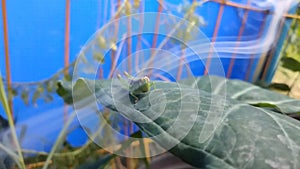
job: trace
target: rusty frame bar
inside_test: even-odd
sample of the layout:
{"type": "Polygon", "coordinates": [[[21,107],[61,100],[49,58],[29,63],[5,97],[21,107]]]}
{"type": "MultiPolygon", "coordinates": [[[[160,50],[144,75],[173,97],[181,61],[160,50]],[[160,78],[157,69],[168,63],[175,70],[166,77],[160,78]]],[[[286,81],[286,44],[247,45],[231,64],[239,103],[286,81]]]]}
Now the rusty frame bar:
{"type": "Polygon", "coordinates": [[[3,29],[4,47],[5,54],[5,58],[6,74],[7,83],[8,93],[8,102],[12,117],[14,115],[13,110],[13,105],[11,89],[11,85],[12,81],[11,74],[10,57],[9,52],[9,45],[8,28],[7,15],[6,4],[6,0],[2,0],[2,13],[3,29]]]}
{"type": "MultiPolygon", "coordinates": [[[[250,70],[253,65],[254,59],[254,55],[255,55],[257,54],[252,54],[250,58],[250,63],[248,64],[247,71],[245,78],[246,81],[249,81],[250,76],[251,72],[251,70],[250,70]]],[[[266,24],[265,19],[267,16],[265,13],[264,17],[264,21],[262,25],[260,26],[260,30],[257,38],[261,38],[262,34],[263,34],[263,30],[264,30],[266,24]]],[[[251,79],[251,83],[253,80],[254,74],[251,79]]],[[[256,67],[257,69],[257,64],[256,67]]]]}
{"type": "MultiPolygon", "coordinates": [[[[276,51],[275,48],[272,48],[269,54],[270,57],[269,58],[265,58],[267,59],[265,63],[266,63],[264,68],[262,72],[262,74],[260,80],[265,80],[267,76],[268,69],[270,68],[271,62],[273,60],[275,51],[276,51]]],[[[280,21],[279,30],[278,32],[281,32],[284,27],[285,22],[286,18],[284,18],[280,21]]],[[[280,34],[277,34],[275,38],[275,43],[273,44],[277,44],[280,37],[280,34]]]]}
{"type": "MultiPolygon", "coordinates": [[[[238,46],[239,48],[240,43],[245,27],[245,25],[248,19],[249,11],[250,10],[245,9],[245,11],[244,15],[242,19],[242,24],[241,24],[237,39],[236,43],[236,47],[235,50],[238,46]]],[[[232,54],[232,58],[230,59],[230,63],[229,67],[227,71],[226,77],[229,78],[231,77],[232,71],[235,63],[235,59],[237,54],[236,51],[232,54]]],[[[253,0],[248,0],[247,5],[248,6],[250,6],[252,1],[253,0]]]]}
{"type": "MultiPolygon", "coordinates": [[[[222,2],[219,8],[217,19],[213,35],[212,40],[212,42],[215,42],[219,31],[219,29],[221,22],[224,10],[224,6],[222,2]]],[[[207,75],[209,72],[209,70],[211,62],[212,51],[212,47],[210,47],[210,50],[209,55],[206,61],[204,69],[204,75],[207,75]]],[[[223,3],[224,0],[222,0],[223,3]]]]}
{"type": "Polygon", "coordinates": [[[225,0],[210,0],[208,1],[219,3],[223,5],[230,6],[242,9],[253,11],[257,12],[270,13],[270,11],[268,10],[264,10],[259,8],[253,7],[249,5],[244,5],[232,2],[225,0]]]}
{"type": "MultiPolygon", "coordinates": [[[[267,14],[271,14],[273,13],[268,10],[264,10],[254,7],[249,6],[236,3],[227,1],[225,0],[210,0],[210,1],[218,3],[225,5],[234,7],[242,9],[249,10],[257,12],[262,12],[267,14]]],[[[294,19],[300,20],[300,15],[293,14],[289,14],[287,13],[283,15],[284,17],[294,19]]]]}

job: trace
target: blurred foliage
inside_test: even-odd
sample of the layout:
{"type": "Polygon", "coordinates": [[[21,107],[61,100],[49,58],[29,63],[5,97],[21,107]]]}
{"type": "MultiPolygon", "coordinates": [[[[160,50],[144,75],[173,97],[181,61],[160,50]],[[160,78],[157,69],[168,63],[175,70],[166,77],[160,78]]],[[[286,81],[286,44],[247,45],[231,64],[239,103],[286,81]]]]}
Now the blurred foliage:
{"type": "MultiPolygon", "coordinates": [[[[58,168],[56,167],[63,168],[74,168],[78,166],[87,161],[92,161],[97,160],[102,157],[101,153],[104,156],[106,156],[104,151],[98,151],[100,147],[91,141],[87,142],[84,146],[78,148],[72,147],[69,143],[65,141],[60,151],[54,154],[51,164],[52,164],[50,168],[58,168]]],[[[26,167],[31,168],[36,168],[40,167],[44,165],[44,161],[46,161],[48,154],[49,153],[43,152],[35,152],[36,154],[26,158],[25,160],[26,164],[30,164],[26,167]]],[[[24,151],[23,154],[27,154],[30,152],[24,151]]]]}
{"type": "MultiPolygon", "coordinates": [[[[286,95],[290,95],[293,88],[296,84],[298,80],[300,77],[300,20],[298,19],[294,19],[290,28],[287,39],[284,44],[284,46],[281,52],[281,59],[277,71],[280,71],[283,75],[287,77],[288,80],[292,77],[289,77],[289,73],[286,72],[286,70],[289,70],[296,73],[297,75],[291,84],[285,84],[285,82],[279,83],[272,83],[271,85],[267,86],[266,87],[270,89],[275,90],[282,92],[286,92],[287,91],[286,95]]],[[[300,15],[300,9],[299,7],[296,13],[298,15],[300,15]]]]}
{"type": "Polygon", "coordinates": [[[8,121],[4,118],[2,118],[4,117],[0,115],[0,131],[7,129],[9,126],[8,121]]]}
{"type": "Polygon", "coordinates": [[[269,85],[268,88],[272,90],[272,89],[277,90],[275,89],[282,91],[290,91],[290,87],[286,84],[282,83],[273,83],[269,85]]]}
{"type": "MultiPolygon", "coordinates": [[[[293,24],[292,24],[288,39],[286,42],[284,50],[282,52],[281,66],[284,68],[297,72],[299,72],[300,70],[300,28],[300,24],[299,20],[294,20],[293,24]]],[[[298,10],[298,14],[300,14],[300,10],[298,10]]]]}
{"type": "MultiPolygon", "coordinates": [[[[6,88],[7,91],[15,98],[19,97],[24,103],[26,105],[32,105],[37,106],[37,102],[41,100],[45,103],[49,103],[49,102],[53,101],[54,98],[56,94],[55,92],[56,90],[56,82],[61,79],[65,80],[66,81],[71,81],[72,79],[73,65],[74,67],[75,62],[73,62],[70,66],[60,70],[49,78],[44,80],[33,82],[15,82],[11,84],[11,88],[6,88]],[[65,73],[68,72],[68,74],[65,73]]],[[[4,78],[4,83],[6,83],[5,79],[4,78]]]]}
{"type": "MultiPolygon", "coordinates": [[[[140,128],[144,132],[153,139],[161,146],[167,148],[171,144],[177,145],[167,150],[190,164],[200,168],[228,168],[239,168],[245,164],[245,160],[240,160],[240,153],[227,155],[229,154],[225,152],[239,151],[240,147],[249,146],[249,141],[255,138],[257,142],[264,144],[255,145],[256,151],[264,152],[253,158],[249,168],[270,168],[270,166],[260,159],[277,159],[279,158],[289,160],[298,156],[290,152],[295,147],[286,146],[286,142],[293,142],[296,146],[300,141],[292,138],[298,138],[300,124],[283,114],[299,114],[300,106],[300,101],[292,99],[286,96],[257,87],[252,84],[236,80],[229,80],[219,77],[205,76],[198,79],[185,79],[183,85],[178,85],[178,83],[168,82],[154,81],[156,89],[148,91],[143,98],[140,98],[136,103],[122,102],[128,95],[118,98],[114,98],[113,94],[109,92],[112,84],[111,80],[100,80],[91,82],[89,79],[78,79],[73,88],[72,93],[81,93],[82,89],[87,90],[95,87],[95,95],[101,104],[112,111],[116,111],[130,118],[138,116],[140,120],[150,119],[156,111],[152,107],[163,104],[166,104],[161,114],[154,122],[149,122],[143,123],[135,122],[140,128]],[[209,115],[213,99],[226,107],[223,114],[223,108],[218,116],[225,116],[218,125],[218,131],[213,133],[210,137],[207,145],[203,146],[198,137],[201,133],[201,129],[205,128],[206,120],[209,115]],[[284,131],[288,139],[283,141],[280,137],[270,140],[268,137],[284,131]],[[184,137],[180,136],[184,129],[188,123],[193,124],[184,137]],[[232,138],[239,139],[238,143],[228,147],[223,145],[232,143],[232,138]],[[189,118],[196,109],[197,115],[196,122],[189,118]],[[183,111],[188,114],[179,118],[178,111],[183,111]],[[217,88],[211,89],[211,83],[220,84],[217,88]],[[232,160],[220,163],[220,159],[229,158],[232,160]],[[222,104],[222,98],[220,94],[224,94],[224,90],[227,92],[222,104]],[[187,109],[182,109],[182,103],[188,103],[187,109]],[[149,98],[151,95],[155,97],[151,103],[149,98]],[[162,137],[154,137],[164,133],[168,133],[162,137]],[[275,152],[281,152],[274,155],[268,151],[275,152]],[[166,97],[163,103],[159,98],[166,97]],[[172,127],[173,132],[166,132],[172,127]],[[119,105],[123,105],[121,109],[117,109],[119,105]],[[269,150],[274,144],[276,148],[269,150]],[[182,97],[182,92],[183,92],[186,97],[182,97]],[[290,130],[285,130],[287,125],[290,130]],[[137,110],[137,114],[131,113],[137,110]],[[241,124],[247,126],[241,128],[241,124]],[[253,126],[259,128],[253,130],[253,126]],[[257,132],[258,129],[264,132],[257,132]],[[173,125],[175,120],[177,125],[173,125]],[[206,159],[209,154],[209,160],[206,159]],[[200,95],[196,95],[197,91],[200,95]]],[[[298,161],[294,163],[284,163],[285,166],[290,166],[297,165],[298,161]]],[[[129,142],[124,141],[122,148],[129,146],[129,142]]],[[[133,137],[140,137],[143,135],[138,133],[133,137]]],[[[68,88],[68,85],[64,86],[62,82],[62,87],[68,88]]],[[[209,132],[212,128],[206,128],[209,132]]]]}
{"type": "MultiPolygon", "coordinates": [[[[286,43],[286,49],[282,52],[284,52],[284,57],[290,58],[297,62],[299,66],[300,62],[300,29],[300,25],[299,20],[294,20],[294,22],[292,26],[291,27],[291,32],[289,36],[289,40],[287,45],[286,43]]],[[[295,71],[299,71],[299,67],[298,66],[298,70],[295,71]]],[[[300,12],[297,13],[300,15],[300,12]]]]}
{"type": "Polygon", "coordinates": [[[300,61],[297,60],[293,57],[284,57],[280,60],[282,61],[282,66],[287,69],[294,71],[300,71],[300,61]]]}
{"type": "MultiPolygon", "coordinates": [[[[284,50],[282,52],[282,66],[293,71],[300,71],[300,42],[300,21],[296,19],[294,19],[289,33],[289,36],[285,44],[284,50]]],[[[297,12],[298,15],[300,15],[300,7],[297,12]]]]}

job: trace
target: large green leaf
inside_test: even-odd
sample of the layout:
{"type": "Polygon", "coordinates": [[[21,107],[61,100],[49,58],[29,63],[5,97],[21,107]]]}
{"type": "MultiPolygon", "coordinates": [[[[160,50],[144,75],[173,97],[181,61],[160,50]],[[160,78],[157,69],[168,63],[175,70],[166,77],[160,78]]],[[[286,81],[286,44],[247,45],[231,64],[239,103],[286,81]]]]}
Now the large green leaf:
{"type": "Polygon", "coordinates": [[[286,68],[293,71],[300,71],[300,62],[297,60],[291,57],[283,57],[281,61],[282,61],[282,67],[286,68]]]}
{"type": "MultiPolygon", "coordinates": [[[[156,82],[156,89],[149,92],[135,104],[125,101],[128,96],[128,91],[121,89],[118,98],[113,95],[109,81],[97,81],[95,87],[93,82],[83,79],[79,79],[75,85],[82,86],[82,89],[96,92],[97,101],[108,108],[119,112],[128,118],[139,122],[135,122],[141,129],[144,132],[162,146],[167,149],[172,145],[176,145],[169,150],[183,160],[194,166],[201,168],[214,168],[218,169],[235,168],[247,168],[251,169],[256,168],[300,168],[300,122],[287,116],[268,110],[252,106],[242,102],[221,96],[216,95],[212,95],[204,91],[183,86],[179,87],[174,83],[170,83],[156,82]],[[159,114],[156,118],[155,112],[159,114]]],[[[60,85],[61,89],[65,86],[60,85]]]]}
{"type": "Polygon", "coordinates": [[[239,80],[232,80],[216,76],[202,76],[204,77],[197,78],[196,81],[193,79],[186,79],[181,81],[181,83],[189,85],[194,85],[201,90],[207,91],[207,92],[219,95],[220,94],[225,94],[232,99],[247,103],[259,107],[266,107],[273,108],[274,111],[279,111],[282,113],[287,114],[296,113],[300,113],[300,101],[279,93],[274,92],[260,87],[250,83],[239,80]]]}

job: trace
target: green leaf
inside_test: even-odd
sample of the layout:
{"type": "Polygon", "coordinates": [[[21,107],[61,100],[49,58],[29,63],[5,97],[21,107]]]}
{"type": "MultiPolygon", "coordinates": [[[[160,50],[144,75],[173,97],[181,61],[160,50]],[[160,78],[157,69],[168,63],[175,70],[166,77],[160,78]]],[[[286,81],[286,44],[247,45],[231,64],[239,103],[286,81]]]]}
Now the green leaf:
{"type": "Polygon", "coordinates": [[[282,60],[282,65],[283,67],[293,71],[300,71],[300,62],[299,62],[293,58],[287,57],[283,57],[282,60]]]}
{"type": "Polygon", "coordinates": [[[6,119],[1,115],[0,116],[0,131],[7,129],[9,126],[8,120],[6,119]]]}
{"type": "Polygon", "coordinates": [[[96,51],[93,55],[93,57],[96,61],[100,63],[104,63],[104,57],[102,53],[98,53],[96,51]]]}
{"type": "Polygon", "coordinates": [[[210,93],[217,94],[217,95],[226,94],[229,98],[260,107],[264,105],[268,104],[267,108],[274,107],[274,111],[280,110],[281,113],[286,114],[300,113],[300,101],[289,97],[285,95],[268,90],[244,81],[238,80],[232,80],[221,77],[215,76],[205,76],[196,79],[196,84],[193,79],[182,80],[181,83],[188,85],[195,85],[198,89],[206,91],[210,93]]]}
{"type": "Polygon", "coordinates": [[[54,91],[55,87],[55,82],[51,80],[47,81],[45,85],[46,85],[46,89],[48,93],[49,91],[49,93],[54,91]]]}
{"type": "Polygon", "coordinates": [[[266,87],[268,87],[268,89],[271,89],[283,91],[290,91],[291,89],[287,84],[283,83],[272,83],[266,87]]]}
{"type": "Polygon", "coordinates": [[[72,83],[70,82],[62,81],[58,81],[57,83],[57,87],[56,91],[58,95],[62,97],[67,104],[69,104],[73,103],[72,94],[72,83]]]}
{"type": "Polygon", "coordinates": [[[44,87],[41,85],[37,86],[37,87],[34,93],[33,94],[32,99],[32,103],[36,103],[36,102],[40,97],[44,91],[44,87]]]}
{"type": "MultiPolygon", "coordinates": [[[[196,167],[203,168],[229,169],[248,168],[300,168],[300,162],[299,157],[300,153],[300,122],[289,117],[269,110],[255,107],[236,100],[217,95],[212,95],[207,92],[189,87],[181,86],[181,89],[174,83],[168,83],[156,82],[156,89],[152,90],[148,93],[134,105],[129,102],[125,102],[123,98],[128,97],[126,91],[119,93],[121,96],[117,98],[112,98],[111,88],[111,84],[103,81],[96,81],[95,93],[99,103],[113,111],[117,111],[129,119],[134,119],[147,122],[141,123],[136,123],[140,128],[144,132],[149,136],[161,136],[152,138],[161,146],[170,149],[169,145],[175,144],[169,151],[188,163],[196,167]],[[155,113],[159,113],[158,117],[154,119],[155,113]],[[164,104],[164,109],[157,109],[164,104]],[[162,110],[162,112],[157,112],[154,110],[162,110]],[[209,117],[213,115],[213,120],[209,117]],[[191,128],[188,127],[191,123],[191,128]]],[[[81,84],[84,80],[90,91],[93,88],[90,81],[81,79],[81,84]]],[[[235,92],[235,97],[240,98],[240,93],[235,92]]],[[[227,92],[234,91],[229,88],[227,92]]],[[[244,89],[241,87],[234,90],[244,89]]]]}
{"type": "MultiPolygon", "coordinates": [[[[82,100],[91,95],[94,90],[90,87],[93,85],[93,81],[81,79],[80,79],[74,84],[73,88],[75,92],[74,92],[72,96],[72,82],[60,81],[57,82],[57,87],[56,91],[58,95],[62,97],[67,104],[72,104],[73,102],[73,98],[77,100],[82,100]]],[[[97,85],[95,86],[97,91],[103,87],[102,84],[106,86],[110,84],[110,81],[103,80],[99,80],[98,82],[97,80],[97,85]]]]}
{"type": "Polygon", "coordinates": [[[69,74],[65,74],[64,76],[64,80],[69,81],[73,80],[72,79],[72,76],[69,74]]]}
{"type": "Polygon", "coordinates": [[[21,94],[21,97],[23,101],[26,105],[29,105],[29,94],[28,90],[24,89],[21,94]]]}
{"type": "Polygon", "coordinates": [[[15,89],[12,88],[7,91],[12,95],[10,96],[14,97],[18,95],[18,91],[15,89]]]}
{"type": "Polygon", "coordinates": [[[280,112],[281,112],[280,107],[279,109],[276,105],[268,103],[256,103],[252,104],[249,104],[256,107],[260,107],[268,109],[268,108],[273,111],[280,112]]]}

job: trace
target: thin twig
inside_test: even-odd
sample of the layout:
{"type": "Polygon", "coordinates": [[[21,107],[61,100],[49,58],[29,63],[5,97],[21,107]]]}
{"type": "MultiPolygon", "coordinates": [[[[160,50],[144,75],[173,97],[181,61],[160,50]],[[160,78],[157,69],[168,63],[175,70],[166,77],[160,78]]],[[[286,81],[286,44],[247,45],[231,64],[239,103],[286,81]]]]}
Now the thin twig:
{"type": "Polygon", "coordinates": [[[58,137],[58,138],[55,143],[50,152],[47,158],[44,167],[43,165],[43,169],[47,169],[56,150],[61,143],[62,143],[63,139],[65,136],[67,132],[67,130],[69,126],[73,120],[76,116],[75,110],[67,120],[63,128],[58,137]]]}
{"type": "Polygon", "coordinates": [[[2,79],[1,72],[0,75],[0,101],[1,101],[8,119],[9,126],[11,133],[14,144],[16,147],[18,154],[18,159],[20,163],[20,168],[25,169],[25,165],[23,156],[21,151],[21,147],[17,137],[16,130],[15,128],[13,116],[12,116],[9,105],[7,101],[6,94],[4,87],[4,85],[2,79]]]}

